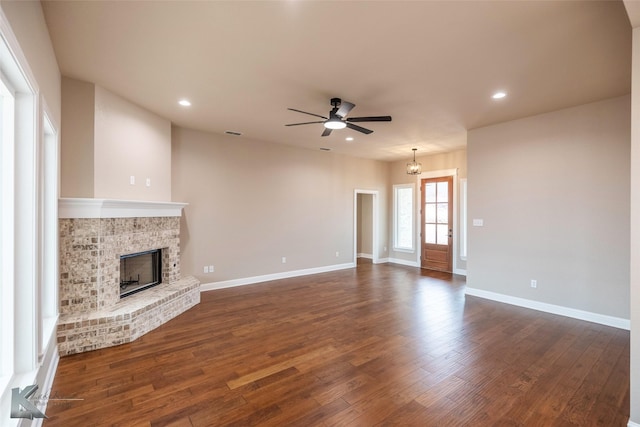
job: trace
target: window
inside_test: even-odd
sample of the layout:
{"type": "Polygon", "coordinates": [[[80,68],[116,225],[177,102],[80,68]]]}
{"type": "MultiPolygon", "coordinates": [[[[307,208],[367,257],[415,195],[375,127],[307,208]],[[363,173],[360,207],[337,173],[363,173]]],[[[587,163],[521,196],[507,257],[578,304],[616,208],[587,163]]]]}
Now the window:
{"type": "Polygon", "coordinates": [[[414,184],[405,184],[403,185],[394,185],[394,215],[393,219],[394,223],[394,249],[400,251],[409,251],[413,252],[415,250],[414,241],[414,226],[415,222],[414,217],[414,184]]]}
{"type": "Polygon", "coordinates": [[[460,202],[460,257],[465,260],[467,256],[467,179],[460,179],[460,186],[461,191],[460,202]]]}
{"type": "Polygon", "coordinates": [[[0,8],[0,153],[0,393],[3,405],[8,405],[11,394],[8,390],[33,384],[40,374],[48,379],[55,351],[55,328],[57,317],[57,246],[58,152],[59,143],[57,131],[26,60],[0,8]]]}
{"type": "MultiPolygon", "coordinates": [[[[14,289],[13,267],[14,263],[13,247],[14,237],[14,198],[13,191],[14,151],[14,119],[15,97],[13,93],[2,74],[0,74],[0,126],[1,131],[0,162],[0,289],[0,348],[5,349],[13,348],[14,313],[13,309],[14,289]]],[[[0,386],[4,387],[8,382],[13,372],[13,352],[3,350],[0,354],[0,386]]]]}
{"type": "Polygon", "coordinates": [[[58,231],[57,225],[58,219],[58,139],[56,130],[45,113],[43,120],[44,136],[41,141],[39,174],[40,178],[39,186],[40,198],[40,235],[41,245],[39,266],[41,270],[39,282],[40,288],[40,316],[42,324],[40,330],[40,356],[42,356],[50,338],[55,331],[58,313],[58,239],[57,235],[58,231]]]}

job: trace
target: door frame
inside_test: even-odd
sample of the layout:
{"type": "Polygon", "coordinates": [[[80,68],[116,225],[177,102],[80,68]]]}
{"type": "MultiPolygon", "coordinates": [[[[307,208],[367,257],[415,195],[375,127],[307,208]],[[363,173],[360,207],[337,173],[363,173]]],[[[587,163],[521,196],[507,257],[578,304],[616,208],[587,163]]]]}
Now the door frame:
{"type": "MultiPolygon", "coordinates": [[[[452,273],[457,274],[464,274],[457,267],[459,254],[458,253],[458,240],[459,236],[458,221],[458,210],[459,206],[458,193],[458,167],[452,169],[448,169],[432,171],[423,171],[421,175],[416,175],[416,184],[417,188],[421,188],[421,180],[427,179],[452,176],[453,185],[453,217],[452,268],[452,273]]],[[[421,237],[423,227],[420,212],[423,204],[421,191],[417,191],[416,218],[416,239],[418,243],[417,248],[417,255],[416,262],[419,267],[421,265],[422,245],[421,237]]]]}
{"type": "Polygon", "coordinates": [[[358,228],[358,195],[363,194],[372,195],[372,262],[375,264],[379,263],[378,236],[378,226],[379,194],[379,190],[354,189],[354,199],[353,210],[354,214],[353,231],[353,262],[356,267],[357,265],[357,250],[358,228]]]}

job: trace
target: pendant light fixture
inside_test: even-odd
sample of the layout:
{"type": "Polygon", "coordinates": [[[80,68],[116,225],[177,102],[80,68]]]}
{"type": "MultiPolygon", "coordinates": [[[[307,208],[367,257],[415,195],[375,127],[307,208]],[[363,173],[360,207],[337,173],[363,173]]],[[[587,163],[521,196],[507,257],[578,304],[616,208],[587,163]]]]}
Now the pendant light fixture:
{"type": "Polygon", "coordinates": [[[416,160],[415,156],[416,154],[417,148],[413,148],[413,161],[409,163],[407,163],[406,168],[406,173],[410,175],[417,175],[421,174],[422,170],[422,166],[421,163],[417,163],[416,160]]]}

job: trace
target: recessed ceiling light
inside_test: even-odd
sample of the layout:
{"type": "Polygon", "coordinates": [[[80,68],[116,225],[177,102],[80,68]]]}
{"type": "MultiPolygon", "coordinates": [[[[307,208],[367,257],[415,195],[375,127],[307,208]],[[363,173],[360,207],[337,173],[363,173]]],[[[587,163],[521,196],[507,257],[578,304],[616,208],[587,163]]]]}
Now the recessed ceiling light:
{"type": "Polygon", "coordinates": [[[180,104],[178,105],[184,106],[186,107],[191,106],[191,102],[185,99],[183,99],[178,102],[180,104]]]}
{"type": "Polygon", "coordinates": [[[355,139],[352,137],[346,137],[345,140],[348,141],[352,141],[355,139]]]}
{"type": "Polygon", "coordinates": [[[501,91],[493,94],[492,97],[494,99],[501,99],[506,97],[506,93],[501,91]]]}

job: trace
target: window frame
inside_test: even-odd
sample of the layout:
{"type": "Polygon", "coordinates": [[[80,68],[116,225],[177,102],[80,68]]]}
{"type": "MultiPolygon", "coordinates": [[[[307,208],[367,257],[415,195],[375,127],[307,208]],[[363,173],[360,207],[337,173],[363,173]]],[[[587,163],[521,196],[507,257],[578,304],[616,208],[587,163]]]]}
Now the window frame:
{"type": "MultiPolygon", "coordinates": [[[[4,349],[13,349],[15,325],[14,318],[14,282],[14,255],[13,244],[15,240],[14,223],[15,196],[14,192],[15,146],[15,91],[10,84],[4,74],[0,70],[0,123],[2,123],[2,133],[0,137],[0,204],[1,208],[0,216],[0,346],[4,349]]],[[[12,379],[14,371],[14,351],[1,351],[0,356],[0,390],[4,389],[12,379]]]]}

